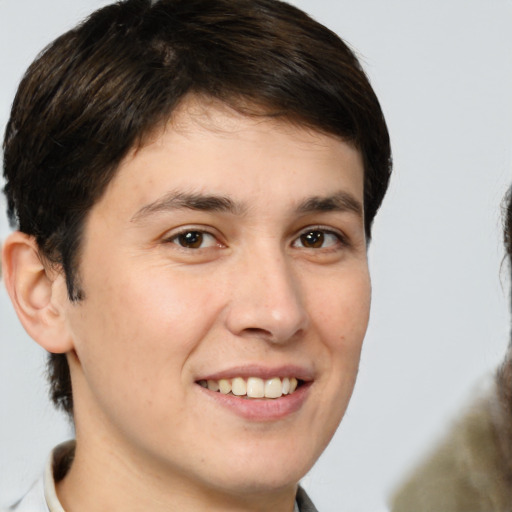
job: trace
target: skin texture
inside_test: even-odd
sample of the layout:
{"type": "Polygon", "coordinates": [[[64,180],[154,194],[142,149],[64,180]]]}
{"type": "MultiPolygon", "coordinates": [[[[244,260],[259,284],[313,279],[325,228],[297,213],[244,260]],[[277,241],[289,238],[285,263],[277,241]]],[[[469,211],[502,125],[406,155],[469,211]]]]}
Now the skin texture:
{"type": "Polygon", "coordinates": [[[340,140],[278,119],[244,117],[219,104],[189,101],[164,129],[155,131],[143,147],[129,153],[100,201],[91,210],[85,228],[78,279],[86,298],[77,304],[67,300],[63,276],[47,268],[31,278],[23,280],[24,265],[12,262],[27,260],[34,243],[17,233],[8,243],[9,283],[26,282],[24,303],[37,300],[31,315],[16,307],[30,334],[46,348],[68,353],[73,384],[77,446],[74,465],[56,490],[66,510],[292,510],[297,483],[324,450],[345,412],[355,382],[370,306],[370,289],[363,219],[363,164],[358,150],[340,140]],[[206,377],[230,371],[248,376],[257,372],[301,372],[309,384],[296,408],[272,415],[247,414],[222,404],[196,382],[206,377]],[[209,205],[198,207],[197,197],[215,196],[209,205]],[[184,233],[189,233],[199,245],[186,247],[184,233]],[[311,233],[318,244],[310,244],[304,234],[311,233]],[[31,321],[45,311],[45,320],[31,321]],[[190,196],[197,202],[191,209],[190,196]]]}

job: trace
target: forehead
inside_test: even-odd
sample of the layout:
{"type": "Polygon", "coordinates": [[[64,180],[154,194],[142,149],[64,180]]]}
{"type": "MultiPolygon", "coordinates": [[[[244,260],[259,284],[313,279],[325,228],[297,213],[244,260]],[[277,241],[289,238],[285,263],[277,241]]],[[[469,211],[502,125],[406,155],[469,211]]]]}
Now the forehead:
{"type": "MultiPolygon", "coordinates": [[[[298,193],[304,195],[306,184],[320,194],[330,193],[335,181],[352,189],[352,193],[362,199],[363,167],[361,154],[354,146],[333,135],[323,133],[280,117],[269,117],[265,115],[245,115],[216,100],[200,100],[193,97],[183,102],[166,124],[157,127],[145,137],[143,144],[132,149],[120,164],[118,171],[108,188],[122,190],[123,195],[138,196],[142,202],[154,201],[155,195],[178,189],[187,193],[205,192],[233,194],[243,200],[250,200],[263,191],[267,195],[286,200],[298,193]],[[304,190],[299,193],[297,185],[302,184],[304,190]]],[[[117,202],[108,189],[105,196],[117,202]]]]}
{"type": "Polygon", "coordinates": [[[247,100],[234,100],[227,103],[212,97],[194,94],[190,94],[185,97],[164,122],[159,123],[142,138],[142,143],[134,147],[127,157],[134,156],[138,151],[161,141],[165,134],[172,131],[183,136],[196,135],[200,132],[212,134],[222,139],[222,137],[243,140],[251,133],[275,131],[293,138],[299,145],[300,141],[311,150],[315,145],[319,148],[328,144],[337,144],[341,142],[358,151],[355,145],[339,136],[327,132],[310,124],[291,114],[285,114],[266,106],[252,103],[247,100]]]}

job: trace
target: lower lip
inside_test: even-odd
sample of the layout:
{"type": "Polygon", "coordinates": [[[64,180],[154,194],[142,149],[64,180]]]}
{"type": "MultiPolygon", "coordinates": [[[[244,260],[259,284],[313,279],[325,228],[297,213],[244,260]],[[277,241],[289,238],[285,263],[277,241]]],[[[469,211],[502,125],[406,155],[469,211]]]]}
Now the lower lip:
{"type": "Polygon", "coordinates": [[[262,422],[275,421],[283,419],[299,410],[303,405],[308,395],[312,382],[305,382],[291,394],[274,399],[249,399],[229,394],[211,391],[197,384],[198,389],[209,399],[226,408],[243,418],[252,421],[262,422]]]}

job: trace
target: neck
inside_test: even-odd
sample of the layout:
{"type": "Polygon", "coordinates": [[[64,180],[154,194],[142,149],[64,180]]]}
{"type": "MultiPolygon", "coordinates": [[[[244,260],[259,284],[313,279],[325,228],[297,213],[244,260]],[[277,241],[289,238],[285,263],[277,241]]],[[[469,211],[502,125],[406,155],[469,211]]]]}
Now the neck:
{"type": "Polygon", "coordinates": [[[123,510],[127,512],[145,511],[160,512],[196,512],[206,510],[213,512],[262,512],[270,510],[278,512],[293,512],[297,485],[287,487],[283,489],[230,491],[225,489],[217,489],[205,484],[192,483],[185,475],[175,474],[172,470],[148,466],[147,461],[135,460],[131,457],[120,458],[116,449],[105,450],[94,443],[86,443],[77,436],[77,444],[73,462],[68,472],[61,481],[56,484],[57,494],[64,510],[71,512],[93,512],[103,510],[123,510]]]}

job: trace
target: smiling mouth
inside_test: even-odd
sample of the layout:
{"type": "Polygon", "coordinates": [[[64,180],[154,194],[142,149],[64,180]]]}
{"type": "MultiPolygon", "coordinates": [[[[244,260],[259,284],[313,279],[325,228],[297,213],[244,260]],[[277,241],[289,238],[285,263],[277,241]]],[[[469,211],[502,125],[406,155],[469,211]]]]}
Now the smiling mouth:
{"type": "Polygon", "coordinates": [[[209,380],[199,380],[197,383],[204,388],[226,395],[232,395],[244,398],[263,398],[276,399],[286,395],[292,395],[302,383],[302,381],[294,377],[262,379],[258,377],[250,377],[246,379],[241,377],[237,377],[232,379],[209,380]]]}

